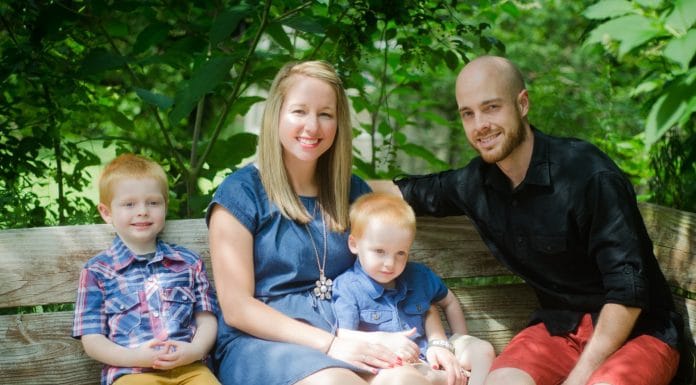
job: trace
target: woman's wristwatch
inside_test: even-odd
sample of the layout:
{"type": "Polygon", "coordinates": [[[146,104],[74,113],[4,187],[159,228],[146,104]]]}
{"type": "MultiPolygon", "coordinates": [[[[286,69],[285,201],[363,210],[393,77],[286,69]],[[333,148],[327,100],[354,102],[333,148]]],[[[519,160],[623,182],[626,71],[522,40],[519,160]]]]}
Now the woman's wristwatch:
{"type": "Polygon", "coordinates": [[[449,341],[440,339],[432,339],[434,340],[429,340],[428,343],[427,347],[429,348],[434,346],[437,347],[441,347],[446,349],[453,353],[454,353],[454,347],[449,341]]]}

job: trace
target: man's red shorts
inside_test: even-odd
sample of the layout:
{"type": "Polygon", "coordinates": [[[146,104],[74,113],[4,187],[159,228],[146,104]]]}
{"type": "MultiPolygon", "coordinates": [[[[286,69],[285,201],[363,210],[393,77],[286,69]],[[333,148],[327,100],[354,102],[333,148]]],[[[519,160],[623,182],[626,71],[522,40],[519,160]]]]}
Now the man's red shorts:
{"type": "MultiPolygon", "coordinates": [[[[494,361],[490,371],[502,368],[516,368],[522,370],[531,376],[538,385],[556,385],[562,383],[575,364],[593,332],[591,316],[587,313],[583,318],[576,332],[563,336],[551,336],[542,322],[525,329],[515,336],[501,354],[494,361]]],[[[667,385],[676,373],[679,361],[679,352],[657,338],[646,335],[641,335],[629,341],[612,355],[604,363],[591,377],[587,384],[606,383],[617,385],[667,385]]]]}

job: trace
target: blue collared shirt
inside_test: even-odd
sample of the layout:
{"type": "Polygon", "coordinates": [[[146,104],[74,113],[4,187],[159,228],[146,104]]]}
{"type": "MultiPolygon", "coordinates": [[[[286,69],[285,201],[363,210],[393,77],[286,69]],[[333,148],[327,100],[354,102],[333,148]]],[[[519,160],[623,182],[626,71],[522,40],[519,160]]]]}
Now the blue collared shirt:
{"type": "MultiPolygon", "coordinates": [[[[152,339],[185,341],[191,342],[196,330],[194,313],[203,311],[216,312],[217,306],[214,292],[208,280],[202,260],[190,250],[158,240],[153,258],[134,255],[117,235],[110,248],[89,260],[81,271],[73,325],[73,337],[77,338],[90,334],[100,334],[119,345],[132,348],[152,339]]],[[[109,385],[122,375],[153,370],[146,368],[128,368],[103,365],[101,385],[109,385]]]]}
{"type": "Polygon", "coordinates": [[[427,338],[424,327],[425,316],[431,304],[442,299],[447,295],[448,289],[442,280],[433,271],[423,264],[414,262],[408,262],[403,272],[396,280],[395,289],[387,289],[369,277],[360,264],[358,259],[353,266],[335,279],[333,287],[334,305],[339,328],[366,331],[398,332],[408,330],[414,327],[418,330],[412,338],[420,347],[422,355],[427,348],[427,338]]]}

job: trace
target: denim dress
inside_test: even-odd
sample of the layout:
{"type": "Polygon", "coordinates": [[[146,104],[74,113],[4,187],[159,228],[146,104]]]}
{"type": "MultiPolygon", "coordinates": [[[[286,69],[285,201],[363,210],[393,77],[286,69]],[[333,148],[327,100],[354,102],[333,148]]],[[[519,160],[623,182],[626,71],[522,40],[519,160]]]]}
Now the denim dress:
{"type": "MultiPolygon", "coordinates": [[[[317,199],[313,197],[299,197],[310,213],[315,213],[313,221],[306,227],[282,216],[276,206],[269,201],[256,166],[250,164],[227,176],[218,188],[208,209],[208,219],[213,205],[218,204],[225,208],[250,231],[254,239],[253,251],[255,282],[255,297],[280,312],[324,330],[335,333],[337,324],[331,301],[317,299],[312,292],[319,275],[313,240],[321,260],[324,247],[320,210],[316,209],[317,199]],[[308,230],[312,232],[311,239],[308,230]]],[[[322,369],[333,367],[356,368],[345,362],[331,358],[319,350],[300,345],[259,339],[225,324],[223,317],[218,315],[218,336],[215,351],[217,374],[222,384],[278,385],[293,384],[322,369]]],[[[331,232],[327,227],[328,250],[325,271],[327,277],[333,279],[352,265],[356,258],[347,247],[348,233],[331,232]]],[[[354,175],[351,180],[350,193],[351,202],[359,196],[370,191],[368,184],[354,175]]]]}

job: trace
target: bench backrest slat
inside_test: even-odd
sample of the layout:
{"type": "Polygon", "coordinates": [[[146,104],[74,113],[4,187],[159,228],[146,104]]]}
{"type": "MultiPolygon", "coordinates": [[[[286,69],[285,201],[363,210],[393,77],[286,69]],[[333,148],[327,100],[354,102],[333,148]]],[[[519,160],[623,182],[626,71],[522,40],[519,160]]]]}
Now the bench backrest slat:
{"type": "MultiPolygon", "coordinates": [[[[87,260],[110,245],[114,235],[110,225],[92,225],[51,227],[0,231],[0,308],[74,302],[79,271],[87,260]]],[[[79,342],[70,338],[72,312],[0,315],[0,370],[3,384],[97,384],[100,365],[85,355],[79,342]]],[[[464,217],[444,218],[419,218],[417,237],[412,250],[412,259],[426,263],[449,282],[461,282],[456,278],[487,277],[511,274],[493,258],[470,221],[464,217]]],[[[468,279],[452,287],[464,308],[471,332],[491,341],[498,352],[525,323],[536,302],[533,292],[523,284],[468,286],[468,279]]],[[[670,285],[695,295],[696,285],[696,214],[649,204],[640,204],[641,209],[660,264],[670,285]]],[[[206,226],[202,219],[168,221],[163,237],[166,241],[183,245],[199,253],[205,261],[211,278],[206,226]]],[[[675,294],[675,300],[685,319],[686,329],[692,341],[696,331],[696,301],[675,294]]]]}

